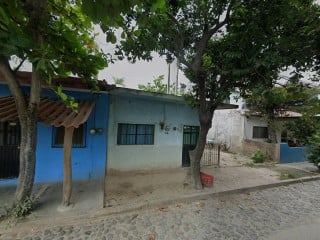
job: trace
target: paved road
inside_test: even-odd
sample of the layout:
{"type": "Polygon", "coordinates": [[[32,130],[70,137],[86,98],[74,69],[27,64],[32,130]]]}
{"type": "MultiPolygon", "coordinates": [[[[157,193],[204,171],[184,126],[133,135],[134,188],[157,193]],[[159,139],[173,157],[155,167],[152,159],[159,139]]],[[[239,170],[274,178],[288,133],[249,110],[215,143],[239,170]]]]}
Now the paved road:
{"type": "MultiPolygon", "coordinates": [[[[278,239],[271,236],[281,236],[289,240],[283,234],[290,229],[295,229],[298,225],[305,224],[306,220],[320,219],[320,180],[292,185],[287,187],[281,187],[245,194],[241,194],[172,205],[166,208],[161,208],[122,215],[106,217],[102,219],[89,220],[85,223],[78,223],[73,225],[50,228],[30,233],[22,233],[11,237],[2,235],[1,239],[102,239],[113,240],[123,239],[172,240],[187,239],[212,240],[216,239],[221,240],[238,239],[242,240],[271,239],[278,239]]],[[[308,235],[304,235],[304,239],[308,240],[308,235]]]]}

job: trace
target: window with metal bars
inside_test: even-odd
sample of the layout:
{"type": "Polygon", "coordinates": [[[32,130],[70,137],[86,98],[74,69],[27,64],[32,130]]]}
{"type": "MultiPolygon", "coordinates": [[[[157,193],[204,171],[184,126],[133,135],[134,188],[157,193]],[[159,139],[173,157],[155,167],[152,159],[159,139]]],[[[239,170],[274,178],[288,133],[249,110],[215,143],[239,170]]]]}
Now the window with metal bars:
{"type": "Polygon", "coordinates": [[[0,122],[0,146],[14,146],[19,145],[20,141],[20,125],[14,122],[0,122]]]}
{"type": "MultiPolygon", "coordinates": [[[[79,126],[80,127],[74,129],[72,143],[72,147],[75,148],[82,148],[86,147],[86,124],[83,124],[79,126]]],[[[52,147],[63,147],[64,135],[65,128],[63,127],[53,127],[53,135],[52,133],[53,138],[52,143],[52,147]]]]}
{"type": "Polygon", "coordinates": [[[260,138],[264,139],[268,138],[268,127],[253,126],[253,138],[260,138]]]}
{"type": "Polygon", "coordinates": [[[183,128],[183,144],[186,145],[196,145],[198,140],[199,134],[199,126],[189,126],[185,125],[183,128]]]}
{"type": "Polygon", "coordinates": [[[120,145],[153,145],[154,143],[154,125],[148,124],[129,124],[119,123],[118,125],[118,129],[117,144],[120,145]]]}

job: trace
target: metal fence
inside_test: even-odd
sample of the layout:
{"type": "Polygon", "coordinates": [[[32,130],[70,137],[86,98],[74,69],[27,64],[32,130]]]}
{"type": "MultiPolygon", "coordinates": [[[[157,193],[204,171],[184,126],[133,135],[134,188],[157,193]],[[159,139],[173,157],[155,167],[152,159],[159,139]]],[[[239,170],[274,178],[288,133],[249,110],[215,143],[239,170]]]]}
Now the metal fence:
{"type": "Polygon", "coordinates": [[[201,166],[220,166],[220,145],[216,145],[211,143],[207,143],[205,147],[201,161],[201,166]]]}

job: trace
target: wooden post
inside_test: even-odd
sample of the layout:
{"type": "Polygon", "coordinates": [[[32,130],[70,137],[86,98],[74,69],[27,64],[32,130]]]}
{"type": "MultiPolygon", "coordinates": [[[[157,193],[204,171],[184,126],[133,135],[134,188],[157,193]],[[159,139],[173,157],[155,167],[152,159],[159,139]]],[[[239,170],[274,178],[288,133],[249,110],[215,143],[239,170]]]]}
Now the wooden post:
{"type": "Polygon", "coordinates": [[[72,163],[71,159],[72,141],[74,129],[74,127],[67,127],[69,128],[65,128],[64,139],[63,151],[64,163],[64,170],[63,191],[63,199],[62,206],[66,207],[69,206],[71,197],[72,189],[72,163]]]}

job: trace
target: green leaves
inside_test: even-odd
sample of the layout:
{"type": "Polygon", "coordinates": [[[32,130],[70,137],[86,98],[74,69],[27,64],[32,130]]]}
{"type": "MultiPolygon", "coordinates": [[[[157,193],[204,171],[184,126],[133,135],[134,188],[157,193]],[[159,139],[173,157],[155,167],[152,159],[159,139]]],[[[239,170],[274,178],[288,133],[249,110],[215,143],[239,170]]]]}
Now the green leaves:
{"type": "Polygon", "coordinates": [[[66,105],[74,111],[77,112],[78,110],[78,104],[73,97],[69,96],[63,92],[63,88],[60,84],[60,86],[56,87],[53,88],[54,91],[66,105]]]}
{"type": "Polygon", "coordinates": [[[117,39],[114,33],[112,32],[107,32],[106,41],[109,42],[110,42],[114,44],[116,43],[117,39]]]}
{"type": "Polygon", "coordinates": [[[153,83],[147,83],[147,85],[146,85],[139,84],[138,87],[140,90],[148,91],[149,92],[160,93],[164,94],[167,93],[167,84],[165,84],[163,83],[164,77],[164,75],[161,75],[159,76],[153,80],[153,83]]]}

